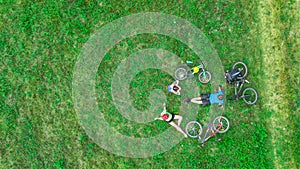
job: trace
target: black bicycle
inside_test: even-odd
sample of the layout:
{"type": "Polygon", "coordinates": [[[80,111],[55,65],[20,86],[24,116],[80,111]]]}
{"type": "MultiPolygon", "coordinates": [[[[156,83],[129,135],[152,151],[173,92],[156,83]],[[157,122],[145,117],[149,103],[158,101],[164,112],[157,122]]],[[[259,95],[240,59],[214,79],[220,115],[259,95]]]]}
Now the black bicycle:
{"type": "Polygon", "coordinates": [[[234,100],[243,99],[244,102],[249,105],[255,104],[257,102],[258,96],[257,91],[253,88],[250,87],[245,89],[242,92],[242,89],[245,83],[250,83],[249,81],[245,79],[246,76],[248,72],[248,69],[245,63],[241,62],[236,62],[233,66],[231,70],[227,70],[225,74],[225,79],[226,79],[228,84],[233,84],[235,88],[235,93],[234,97],[229,100],[234,100]]]}

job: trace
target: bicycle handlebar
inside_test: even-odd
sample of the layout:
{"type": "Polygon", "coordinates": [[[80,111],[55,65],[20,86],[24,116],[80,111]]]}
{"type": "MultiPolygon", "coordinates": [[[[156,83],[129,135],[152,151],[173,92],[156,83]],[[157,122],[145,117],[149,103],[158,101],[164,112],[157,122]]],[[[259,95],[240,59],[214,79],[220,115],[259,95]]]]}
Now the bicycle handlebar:
{"type": "Polygon", "coordinates": [[[187,60],[186,63],[188,64],[192,64],[194,62],[187,60]]]}

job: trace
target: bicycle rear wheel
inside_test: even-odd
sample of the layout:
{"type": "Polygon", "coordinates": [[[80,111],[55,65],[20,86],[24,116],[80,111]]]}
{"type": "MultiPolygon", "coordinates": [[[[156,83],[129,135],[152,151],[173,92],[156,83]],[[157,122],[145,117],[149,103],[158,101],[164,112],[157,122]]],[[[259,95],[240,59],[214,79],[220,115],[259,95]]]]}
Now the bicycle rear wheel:
{"type": "Polygon", "coordinates": [[[233,69],[241,69],[242,70],[241,74],[241,78],[245,78],[248,72],[248,69],[245,63],[241,62],[238,62],[234,63],[234,64],[232,68],[233,69]]]}
{"type": "Polygon", "coordinates": [[[212,77],[210,72],[208,71],[204,71],[200,73],[198,77],[199,81],[204,84],[210,83],[208,82],[211,80],[211,76],[212,77]]]}
{"type": "Polygon", "coordinates": [[[214,130],[215,130],[219,133],[224,133],[228,131],[230,124],[229,126],[229,121],[226,117],[222,116],[219,116],[215,118],[213,122],[213,126],[214,130]]]}
{"type": "Polygon", "coordinates": [[[247,88],[243,91],[242,96],[242,98],[246,104],[251,105],[256,103],[258,98],[258,95],[256,90],[252,88],[247,88]]]}
{"type": "Polygon", "coordinates": [[[187,135],[191,138],[197,138],[198,136],[202,134],[202,127],[200,123],[196,121],[192,121],[188,122],[185,128],[185,131],[187,135]]]}
{"type": "Polygon", "coordinates": [[[187,78],[187,70],[184,68],[178,68],[177,70],[176,68],[175,74],[175,78],[178,80],[183,80],[187,78]]]}

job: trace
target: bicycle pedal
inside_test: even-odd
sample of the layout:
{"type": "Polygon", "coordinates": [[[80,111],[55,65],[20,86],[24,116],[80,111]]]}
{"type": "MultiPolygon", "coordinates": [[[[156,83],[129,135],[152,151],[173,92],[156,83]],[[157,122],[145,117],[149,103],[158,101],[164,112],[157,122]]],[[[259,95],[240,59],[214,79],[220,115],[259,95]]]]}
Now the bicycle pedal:
{"type": "Polygon", "coordinates": [[[217,142],[221,141],[221,139],[217,139],[217,140],[214,141],[217,142]]]}

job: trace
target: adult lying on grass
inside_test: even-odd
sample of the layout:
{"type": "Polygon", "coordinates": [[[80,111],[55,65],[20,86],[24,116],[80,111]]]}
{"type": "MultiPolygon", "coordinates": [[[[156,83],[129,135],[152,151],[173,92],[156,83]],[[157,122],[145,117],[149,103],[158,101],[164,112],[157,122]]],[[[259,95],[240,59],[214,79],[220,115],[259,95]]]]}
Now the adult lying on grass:
{"type": "Polygon", "coordinates": [[[154,119],[157,120],[162,120],[167,122],[172,126],[178,130],[178,131],[184,135],[184,137],[187,137],[187,135],[182,129],[180,126],[180,125],[182,121],[182,116],[178,115],[176,115],[172,113],[166,111],[166,106],[164,102],[164,109],[162,113],[161,112],[161,117],[157,118],[154,119]],[[175,119],[178,120],[178,124],[177,125],[174,121],[175,119]]]}
{"type": "Polygon", "coordinates": [[[218,104],[222,109],[224,102],[224,91],[222,90],[222,86],[220,85],[218,89],[218,92],[216,93],[204,94],[200,94],[200,97],[192,98],[193,99],[187,98],[182,101],[187,104],[191,102],[197,104],[202,104],[203,106],[207,106],[213,104],[218,104]]]}
{"type": "Polygon", "coordinates": [[[179,85],[179,81],[178,80],[174,81],[171,85],[168,86],[168,91],[173,93],[177,95],[180,95],[181,87],[179,85]]]}

